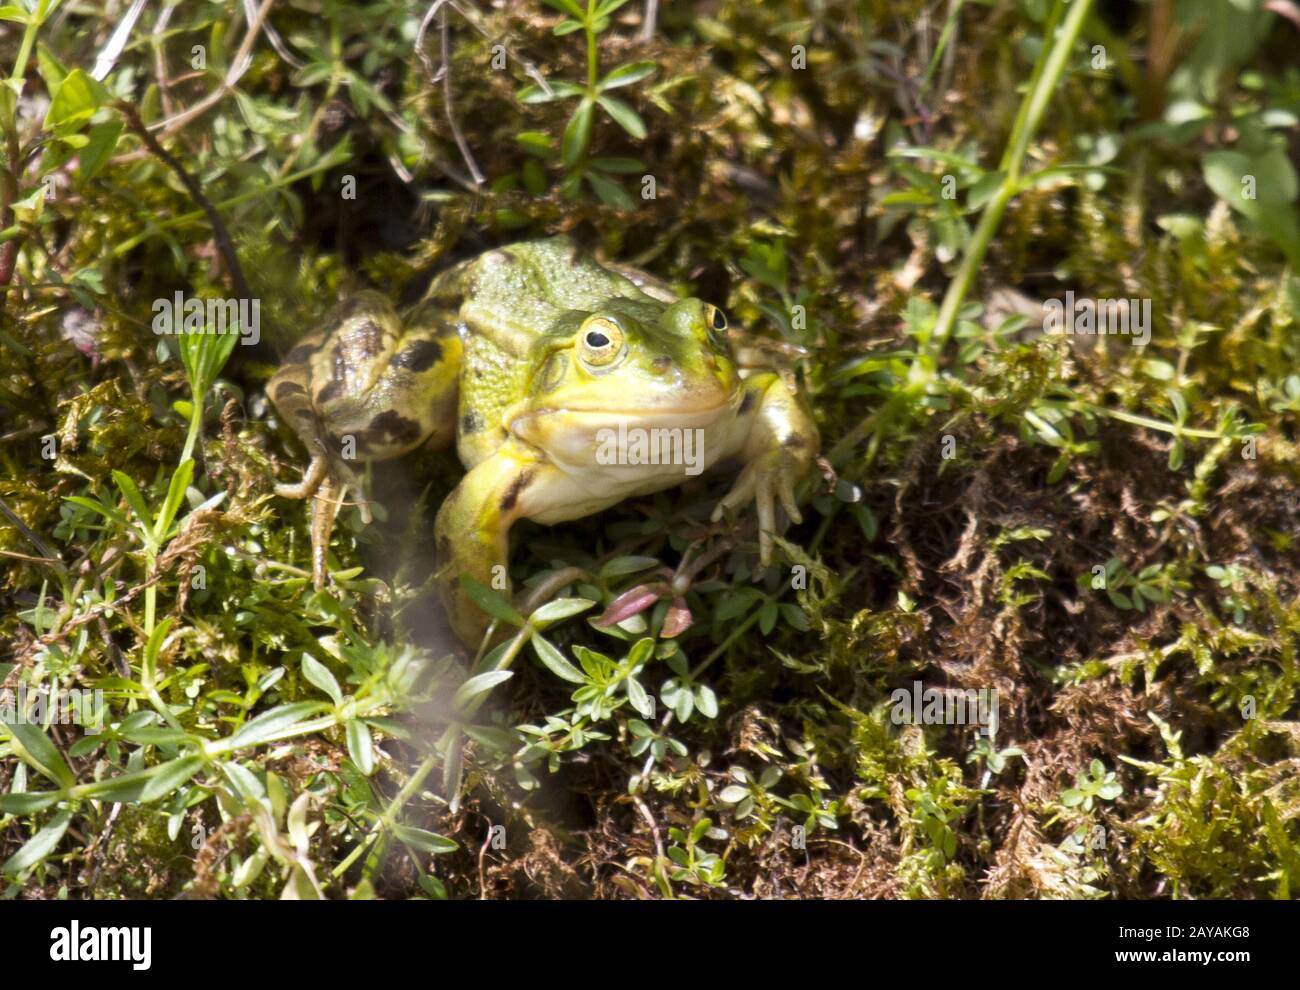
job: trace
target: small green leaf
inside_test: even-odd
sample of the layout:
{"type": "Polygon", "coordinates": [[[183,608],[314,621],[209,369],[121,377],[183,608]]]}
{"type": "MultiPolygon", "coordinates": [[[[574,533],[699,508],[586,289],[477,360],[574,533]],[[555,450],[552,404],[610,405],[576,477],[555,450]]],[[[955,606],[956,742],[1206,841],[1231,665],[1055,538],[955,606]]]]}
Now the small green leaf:
{"type": "Polygon", "coordinates": [[[142,673],[143,683],[147,686],[152,686],[156,681],[157,661],[161,647],[173,623],[173,617],[169,616],[157,623],[146,644],[142,661],[142,673]]]}
{"type": "Polygon", "coordinates": [[[543,0],[547,5],[555,9],[568,14],[581,21],[585,19],[586,13],[584,9],[577,3],[577,0],[543,0]]]}
{"type": "Polygon", "coordinates": [[[194,463],[193,459],[187,459],[178,466],[172,475],[167,495],[155,528],[155,539],[160,543],[167,539],[171,526],[184,499],[185,493],[193,477],[194,463]]]}
{"type": "Polygon", "coordinates": [[[6,861],[0,872],[10,876],[16,875],[40,862],[56,848],[70,824],[72,817],[72,810],[65,810],[60,812],[41,830],[6,861]]]}
{"type": "Polygon", "coordinates": [[[645,556],[621,556],[608,561],[600,570],[600,576],[605,579],[619,577],[638,572],[657,565],[661,562],[657,558],[645,556]]]}
{"type": "Polygon", "coordinates": [[[566,167],[572,167],[583,157],[589,145],[593,111],[593,103],[589,97],[584,97],[575,110],[565,129],[562,140],[562,161],[566,167]]]}
{"type": "Polygon", "coordinates": [[[516,142],[528,152],[543,156],[550,152],[554,144],[553,138],[545,132],[533,131],[525,131],[515,135],[516,142]]]}
{"type": "Polygon", "coordinates": [[[718,713],[718,705],[716,696],[712,689],[703,685],[696,687],[695,696],[695,704],[701,714],[710,719],[716,718],[718,713]]]}
{"type": "Polygon", "coordinates": [[[46,130],[60,125],[73,123],[90,118],[109,97],[108,91],[98,82],[78,68],[68,73],[58,86],[53,96],[45,121],[46,130]]]}
{"type": "Polygon", "coordinates": [[[305,652],[302,659],[302,671],[307,680],[330,697],[337,707],[343,704],[343,694],[333,673],[323,664],[305,652]]]}
{"type": "Polygon", "coordinates": [[[62,797],[62,792],[40,791],[38,792],[12,793],[0,795],[0,814],[29,815],[39,811],[53,804],[62,797]]]}
{"type": "Polygon", "coordinates": [[[981,209],[996,192],[1006,177],[1001,171],[994,171],[984,175],[971,187],[967,194],[967,208],[972,211],[981,209]]]}
{"type": "Polygon", "coordinates": [[[541,629],[585,611],[593,606],[595,602],[589,599],[574,597],[554,600],[543,605],[534,611],[529,618],[529,622],[536,628],[541,629]]]}
{"type": "Polygon", "coordinates": [[[539,104],[584,94],[586,91],[585,87],[572,83],[561,81],[550,81],[550,92],[537,85],[533,84],[526,86],[519,91],[516,98],[524,104],[539,104]]]}
{"type": "Polygon", "coordinates": [[[364,776],[370,776],[375,768],[373,741],[369,726],[359,719],[352,719],[346,723],[346,736],[349,755],[353,762],[364,776]]]}
{"type": "Polygon", "coordinates": [[[21,756],[25,754],[29,762],[39,771],[64,788],[71,788],[76,782],[75,775],[62,755],[45,733],[42,727],[21,719],[5,726],[11,738],[19,747],[21,756]]]}
{"type": "Polygon", "coordinates": [[[459,844],[451,839],[424,829],[401,825],[393,825],[393,832],[402,842],[428,854],[443,854],[453,852],[459,849],[459,844]]]}
{"type": "Polygon", "coordinates": [[[109,161],[116,147],[124,127],[120,121],[113,120],[93,126],[88,133],[88,142],[80,153],[78,167],[79,178],[84,183],[95,177],[109,161]]]}
{"type": "Polygon", "coordinates": [[[580,670],[567,660],[558,649],[538,633],[534,633],[531,639],[531,645],[540,662],[549,670],[558,677],[566,681],[577,684],[585,684],[587,679],[580,670]]]}
{"type": "Polygon", "coordinates": [[[601,95],[597,99],[602,108],[630,135],[638,140],[645,139],[647,132],[646,127],[642,119],[631,106],[611,96],[601,95]]]}
{"type": "Polygon", "coordinates": [[[597,6],[593,16],[597,20],[607,18],[630,0],[601,0],[601,3],[597,6]]]}
{"type": "Polygon", "coordinates": [[[637,204],[621,185],[595,171],[588,171],[585,177],[600,199],[607,205],[622,210],[634,210],[637,204]]]}
{"type": "Polygon", "coordinates": [[[649,76],[655,72],[658,66],[652,61],[644,60],[625,64],[614,69],[602,79],[598,87],[602,90],[608,90],[627,86],[635,83],[649,76]]]}
{"type": "Polygon", "coordinates": [[[646,718],[653,718],[654,711],[652,702],[644,687],[634,678],[628,678],[625,683],[628,700],[639,713],[646,718]]]}
{"type": "Polygon", "coordinates": [[[655,643],[652,638],[645,637],[638,640],[629,652],[626,662],[627,669],[634,671],[646,662],[651,656],[654,650],[655,643]]]}
{"type": "Polygon", "coordinates": [[[299,702],[276,707],[247,723],[229,738],[226,743],[234,748],[243,748],[259,745],[272,741],[299,722],[326,709],[326,706],[318,702],[299,702]]]}
{"type": "Polygon", "coordinates": [[[114,481],[142,526],[152,535],[153,529],[151,515],[144,499],[132,478],[116,469],[111,472],[114,481]]]}
{"type": "Polygon", "coordinates": [[[513,676],[513,671],[507,670],[485,671],[466,680],[456,692],[453,698],[453,706],[459,708],[467,706],[471,701],[487,693],[495,687],[513,676]]]}
{"type": "Polygon", "coordinates": [[[141,802],[149,802],[167,796],[194,776],[203,766],[205,761],[201,757],[193,756],[172,761],[162,765],[162,769],[145,785],[140,798],[141,802]]]}

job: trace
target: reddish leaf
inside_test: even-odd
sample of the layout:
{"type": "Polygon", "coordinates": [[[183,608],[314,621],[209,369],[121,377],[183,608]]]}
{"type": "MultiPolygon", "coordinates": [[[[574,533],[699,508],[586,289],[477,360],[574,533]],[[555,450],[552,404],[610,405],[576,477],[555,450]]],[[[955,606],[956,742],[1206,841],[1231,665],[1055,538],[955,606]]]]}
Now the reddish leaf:
{"type": "Polygon", "coordinates": [[[596,621],[596,625],[605,626],[615,625],[643,611],[651,606],[668,592],[668,586],[662,583],[639,585],[621,594],[613,601],[596,621]]]}
{"type": "Polygon", "coordinates": [[[666,615],[660,634],[662,638],[673,638],[685,631],[693,624],[693,616],[684,598],[675,597],[666,615]]]}

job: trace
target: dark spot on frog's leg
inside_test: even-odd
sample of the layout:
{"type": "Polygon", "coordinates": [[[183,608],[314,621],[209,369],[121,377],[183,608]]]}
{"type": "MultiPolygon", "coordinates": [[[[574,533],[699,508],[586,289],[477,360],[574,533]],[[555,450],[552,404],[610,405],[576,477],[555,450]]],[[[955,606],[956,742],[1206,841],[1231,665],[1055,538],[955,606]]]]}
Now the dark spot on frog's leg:
{"type": "Polygon", "coordinates": [[[388,443],[406,445],[414,443],[420,439],[422,432],[419,422],[402,416],[394,410],[388,410],[372,419],[366,431],[367,436],[378,445],[388,443]]]}
{"type": "Polygon", "coordinates": [[[807,446],[807,440],[799,434],[791,434],[782,441],[782,446],[795,450],[801,449],[807,446]]]}
{"type": "Polygon", "coordinates": [[[518,257],[511,251],[507,249],[502,249],[498,251],[499,256],[505,261],[511,264],[514,264],[518,262],[518,257]]]}
{"type": "Polygon", "coordinates": [[[503,512],[511,512],[517,503],[519,497],[531,481],[534,475],[534,471],[525,471],[517,477],[501,499],[500,507],[503,512]]]}
{"type": "Polygon", "coordinates": [[[754,391],[746,391],[738,409],[738,415],[746,415],[754,406],[756,397],[754,391]]]}
{"type": "Polygon", "coordinates": [[[391,364],[395,367],[408,369],[414,372],[421,372],[426,370],[442,358],[443,353],[441,345],[435,340],[418,340],[408,345],[393,358],[391,364]]]}
{"type": "Polygon", "coordinates": [[[317,405],[322,405],[328,402],[337,396],[341,390],[341,383],[337,380],[333,380],[319,391],[316,396],[315,401],[317,405]]]}
{"type": "Polygon", "coordinates": [[[483,428],[484,424],[483,418],[479,414],[472,410],[465,413],[461,420],[460,426],[462,433],[467,435],[479,432],[483,428]]]}
{"type": "Polygon", "coordinates": [[[278,401],[283,401],[292,396],[305,394],[306,390],[303,386],[295,382],[290,382],[286,381],[277,386],[274,398],[278,401]]]}

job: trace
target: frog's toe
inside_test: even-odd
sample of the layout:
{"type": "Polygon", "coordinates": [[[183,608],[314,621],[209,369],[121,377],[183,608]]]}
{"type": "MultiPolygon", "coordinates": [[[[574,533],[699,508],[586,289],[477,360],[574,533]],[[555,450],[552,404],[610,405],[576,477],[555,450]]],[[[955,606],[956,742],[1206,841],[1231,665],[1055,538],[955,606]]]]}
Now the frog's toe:
{"type": "Polygon", "coordinates": [[[360,515],[363,525],[370,525],[373,520],[373,513],[370,507],[370,501],[358,488],[356,492],[355,503],[360,515]]]}
{"type": "Polygon", "coordinates": [[[755,470],[757,462],[752,462],[743,468],[740,475],[727,495],[719,501],[712,514],[712,522],[718,522],[722,520],[725,513],[738,511],[755,499],[759,473],[755,470]]]}
{"type": "Polygon", "coordinates": [[[274,486],[275,494],[281,497],[291,499],[304,499],[309,498],[316,494],[327,474],[328,464],[326,458],[320,455],[313,457],[301,480],[295,483],[276,482],[274,486]]]}
{"type": "Polygon", "coordinates": [[[794,481],[795,475],[793,470],[777,472],[775,479],[777,493],[782,505],[792,522],[796,525],[802,523],[803,519],[796,500],[794,488],[794,481]]]}
{"type": "Polygon", "coordinates": [[[750,462],[745,466],[731,490],[719,503],[712,516],[714,522],[720,521],[726,513],[741,510],[750,502],[754,503],[758,521],[760,561],[765,565],[771,561],[772,535],[776,529],[776,505],[778,500],[793,523],[803,522],[795,497],[794,482],[800,476],[799,467],[780,451],[775,451],[750,462]]]}

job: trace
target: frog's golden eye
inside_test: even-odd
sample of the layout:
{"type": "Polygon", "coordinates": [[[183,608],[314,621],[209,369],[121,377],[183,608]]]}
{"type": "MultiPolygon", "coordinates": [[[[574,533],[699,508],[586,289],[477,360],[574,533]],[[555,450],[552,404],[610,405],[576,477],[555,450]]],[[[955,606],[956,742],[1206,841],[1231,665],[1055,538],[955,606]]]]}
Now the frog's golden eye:
{"type": "Polygon", "coordinates": [[[711,327],[714,331],[721,332],[725,331],[728,326],[727,318],[721,309],[715,306],[709,306],[710,313],[708,315],[709,322],[711,327]]]}
{"type": "Polygon", "coordinates": [[[624,349],[624,336],[622,330],[614,321],[604,317],[594,316],[585,320],[578,332],[581,358],[585,363],[594,367],[604,367],[609,365],[621,355],[624,349]]]}

